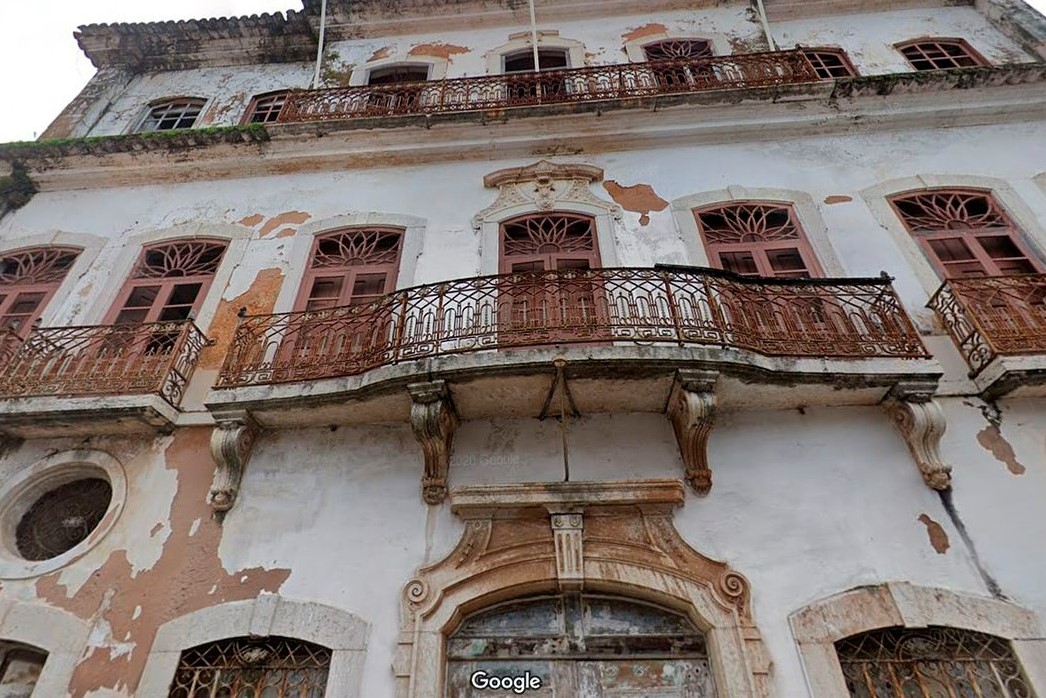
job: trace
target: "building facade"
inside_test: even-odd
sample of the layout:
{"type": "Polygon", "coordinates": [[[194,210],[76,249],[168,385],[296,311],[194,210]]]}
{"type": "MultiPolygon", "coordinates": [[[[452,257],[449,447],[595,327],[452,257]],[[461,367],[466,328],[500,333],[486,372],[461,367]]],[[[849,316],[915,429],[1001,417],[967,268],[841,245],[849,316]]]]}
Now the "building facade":
{"type": "Polygon", "coordinates": [[[761,1],[404,0],[311,0],[285,15],[81,27],[76,39],[99,71],[38,141],[0,147],[0,696],[686,696],[727,698],[885,696],[1046,696],[1046,96],[1046,19],[1019,0],[761,1]]]}

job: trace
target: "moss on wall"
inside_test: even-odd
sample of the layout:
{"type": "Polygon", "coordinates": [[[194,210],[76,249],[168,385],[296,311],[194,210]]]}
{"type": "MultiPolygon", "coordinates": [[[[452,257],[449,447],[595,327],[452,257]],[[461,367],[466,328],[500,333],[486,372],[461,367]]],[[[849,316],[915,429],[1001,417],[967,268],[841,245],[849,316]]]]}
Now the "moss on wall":
{"type": "Polygon", "coordinates": [[[29,202],[38,189],[29,176],[23,164],[17,162],[12,164],[12,170],[10,174],[4,177],[0,177],[0,211],[8,211],[20,208],[29,202]]]}

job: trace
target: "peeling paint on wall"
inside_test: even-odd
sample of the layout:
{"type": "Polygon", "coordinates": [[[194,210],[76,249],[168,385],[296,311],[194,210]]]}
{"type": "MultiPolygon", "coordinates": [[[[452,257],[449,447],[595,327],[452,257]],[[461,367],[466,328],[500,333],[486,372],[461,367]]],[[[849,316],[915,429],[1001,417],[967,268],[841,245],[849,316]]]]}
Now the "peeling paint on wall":
{"type": "Polygon", "coordinates": [[[1023,475],[1026,471],[1026,467],[1017,460],[1014,450],[1002,435],[999,427],[992,425],[979,432],[977,436],[978,443],[983,447],[991,452],[996,459],[1005,464],[1010,472],[1015,475],[1023,475]]]}
{"type": "Polygon", "coordinates": [[[649,215],[651,211],[661,211],[667,208],[669,203],[657,195],[651,186],[647,184],[638,184],[630,186],[621,186],[617,181],[609,180],[603,183],[604,188],[615,202],[622,206],[626,210],[641,214],[640,224],[646,226],[650,220],[649,215]]]}
{"type": "Polygon", "coordinates": [[[853,201],[852,197],[844,195],[832,195],[825,197],[824,204],[829,205],[844,203],[849,203],[853,201]]]}
{"type": "Polygon", "coordinates": [[[668,34],[668,30],[665,25],[657,23],[651,23],[633,29],[621,35],[626,43],[649,37],[658,36],[663,36],[668,34]]]}
{"type": "Polygon", "coordinates": [[[408,55],[413,56],[433,56],[452,61],[454,55],[471,53],[471,49],[461,46],[450,44],[443,42],[437,42],[433,43],[425,43],[416,45],[411,48],[408,55]]]}
{"type": "MultiPolygon", "coordinates": [[[[300,211],[288,211],[280,214],[271,218],[260,227],[259,236],[264,238],[281,226],[292,225],[299,225],[305,222],[311,218],[311,214],[300,211]]],[[[297,231],[291,230],[290,234],[286,228],[279,231],[276,237],[285,237],[293,234],[297,231]]]]}
{"type": "Polygon", "coordinates": [[[945,554],[950,547],[950,542],[946,532],[940,524],[924,513],[918,517],[918,521],[922,523],[926,526],[928,536],[931,545],[938,554],[945,554]]]}
{"type": "Polygon", "coordinates": [[[165,468],[177,472],[178,487],[170,509],[171,534],[164,543],[161,557],[152,568],[134,573],[125,550],[116,550],[72,597],[60,580],[60,571],[36,580],[36,593],[44,600],[85,620],[94,620],[98,637],[77,664],[70,687],[73,698],[82,698],[95,691],[134,692],[158,628],[169,620],[216,604],[256,598],[261,592],[277,593],[287,579],[291,570],[256,567],[226,572],[218,553],[223,529],[212,519],[206,497],[214,471],[209,449],[210,428],[188,428],[177,431],[164,453],[165,468]],[[197,535],[190,540],[189,530],[195,520],[203,520],[197,535]]]}
{"type": "Polygon", "coordinates": [[[373,52],[373,54],[368,58],[368,62],[373,61],[380,60],[388,57],[392,54],[393,48],[392,46],[385,46],[373,52]]]}
{"type": "Polygon", "coordinates": [[[268,268],[259,271],[247,290],[231,299],[222,299],[207,333],[213,344],[202,351],[199,366],[205,369],[216,369],[221,365],[234,333],[240,308],[246,308],[248,314],[267,314],[272,312],[283,281],[283,272],[278,268],[268,268]]]}

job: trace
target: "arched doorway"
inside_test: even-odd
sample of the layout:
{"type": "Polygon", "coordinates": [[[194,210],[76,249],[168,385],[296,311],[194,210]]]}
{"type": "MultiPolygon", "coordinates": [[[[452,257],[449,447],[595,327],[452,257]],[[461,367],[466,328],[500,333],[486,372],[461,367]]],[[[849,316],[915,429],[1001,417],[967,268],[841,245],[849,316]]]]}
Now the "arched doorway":
{"type": "Polygon", "coordinates": [[[642,696],[646,698],[711,698],[717,696],[709,660],[705,635],[685,615],[645,602],[615,596],[579,593],[528,597],[507,602],[470,614],[447,640],[447,697],[456,698],[512,695],[526,684],[526,695],[595,698],[615,696],[642,696]]]}

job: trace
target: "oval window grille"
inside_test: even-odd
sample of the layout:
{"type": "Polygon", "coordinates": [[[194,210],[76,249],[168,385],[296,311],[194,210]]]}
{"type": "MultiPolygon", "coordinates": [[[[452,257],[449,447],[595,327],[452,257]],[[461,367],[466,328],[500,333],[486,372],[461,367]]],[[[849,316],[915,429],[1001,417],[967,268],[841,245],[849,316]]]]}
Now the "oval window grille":
{"type": "Polygon", "coordinates": [[[36,561],[51,559],[71,549],[87,538],[98,525],[108,509],[112,498],[112,488],[109,482],[100,478],[85,478],[69,482],[50,490],[38,498],[20,520],[16,530],[16,544],[18,552],[27,560],[36,561]]]}

